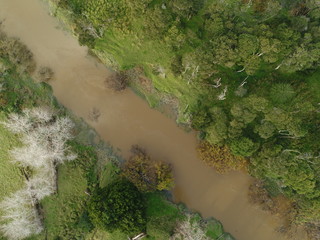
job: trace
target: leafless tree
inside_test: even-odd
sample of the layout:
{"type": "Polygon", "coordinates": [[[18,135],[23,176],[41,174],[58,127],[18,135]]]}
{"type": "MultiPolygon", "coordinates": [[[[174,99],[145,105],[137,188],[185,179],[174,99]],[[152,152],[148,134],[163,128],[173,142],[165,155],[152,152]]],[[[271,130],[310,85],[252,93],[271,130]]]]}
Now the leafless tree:
{"type": "Polygon", "coordinates": [[[0,221],[0,230],[9,240],[19,240],[42,231],[42,227],[38,204],[40,200],[56,191],[56,180],[57,176],[56,171],[57,165],[65,161],[75,159],[76,155],[71,152],[66,145],[66,141],[72,138],[71,131],[74,125],[72,121],[67,117],[57,117],[52,110],[45,108],[25,109],[22,114],[10,114],[7,122],[1,123],[14,133],[20,134],[22,140],[23,146],[12,150],[13,161],[17,163],[22,167],[30,167],[33,171],[33,176],[26,176],[26,183],[25,188],[4,199],[0,205],[1,209],[4,213],[0,221]]]}
{"type": "Polygon", "coordinates": [[[170,240],[207,240],[211,239],[207,237],[206,234],[200,225],[199,221],[193,220],[191,214],[187,214],[186,218],[187,219],[179,223],[175,230],[175,233],[171,236],[170,240]]]}
{"type": "Polygon", "coordinates": [[[6,198],[1,202],[0,207],[4,213],[1,218],[1,222],[0,229],[4,236],[11,240],[18,240],[23,239],[31,235],[40,233],[43,229],[38,213],[33,205],[34,205],[34,200],[30,193],[26,188],[17,192],[6,198]]]}

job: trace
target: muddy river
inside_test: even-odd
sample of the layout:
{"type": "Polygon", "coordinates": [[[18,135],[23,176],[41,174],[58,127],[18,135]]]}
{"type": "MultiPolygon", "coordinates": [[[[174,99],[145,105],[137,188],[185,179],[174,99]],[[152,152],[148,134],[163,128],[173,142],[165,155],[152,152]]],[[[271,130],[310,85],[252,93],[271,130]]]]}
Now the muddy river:
{"type": "MultiPolygon", "coordinates": [[[[123,156],[128,156],[131,144],[138,144],[145,148],[152,157],[170,162],[173,166],[176,183],[174,194],[176,201],[182,201],[190,208],[199,212],[205,217],[213,216],[222,222],[226,230],[239,240],[280,240],[285,238],[276,232],[276,228],[280,226],[280,220],[276,217],[262,211],[248,202],[247,193],[251,179],[247,174],[240,172],[234,172],[224,175],[220,175],[206,166],[199,160],[195,148],[197,142],[195,132],[187,133],[176,126],[175,122],[157,111],[149,108],[146,102],[129,90],[119,94],[114,93],[106,88],[104,82],[110,71],[87,54],[87,48],[79,46],[77,40],[59,26],[59,22],[53,17],[49,15],[47,5],[39,0],[0,0],[0,19],[4,20],[4,28],[8,35],[20,38],[32,51],[38,64],[51,67],[55,73],[55,78],[51,83],[55,95],[62,104],[87,121],[91,126],[95,128],[105,141],[120,149],[123,156]],[[91,121],[89,115],[94,107],[102,113],[97,122],[91,121]]],[[[300,240],[304,239],[303,233],[296,235],[295,239],[300,240]]]]}

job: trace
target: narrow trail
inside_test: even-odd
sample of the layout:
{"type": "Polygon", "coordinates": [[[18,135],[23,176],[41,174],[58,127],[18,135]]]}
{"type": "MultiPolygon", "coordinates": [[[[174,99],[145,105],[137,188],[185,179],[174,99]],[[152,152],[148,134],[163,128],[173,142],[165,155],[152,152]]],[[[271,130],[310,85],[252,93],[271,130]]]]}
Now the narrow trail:
{"type": "MultiPolygon", "coordinates": [[[[187,133],[176,126],[175,122],[155,110],[149,108],[146,102],[141,99],[129,90],[119,94],[114,93],[106,89],[104,82],[110,73],[107,68],[97,62],[87,54],[87,49],[80,46],[75,38],[61,29],[57,20],[49,15],[46,5],[39,0],[0,0],[0,19],[5,19],[4,28],[8,35],[20,38],[32,51],[39,66],[49,66],[55,71],[55,78],[51,83],[55,95],[60,102],[78,116],[82,118],[95,128],[102,138],[117,148],[121,149],[121,153],[124,157],[128,157],[130,145],[137,144],[147,149],[152,158],[165,160],[173,165],[176,184],[174,191],[175,200],[184,202],[188,207],[200,212],[204,217],[213,216],[222,222],[226,230],[239,240],[284,240],[284,237],[274,230],[281,225],[281,221],[275,217],[262,211],[248,202],[247,192],[251,179],[247,174],[240,172],[234,172],[224,175],[220,175],[206,166],[199,160],[195,149],[197,142],[195,132],[187,133]],[[97,122],[90,120],[90,113],[95,107],[101,114],[97,122]]],[[[300,232],[291,240],[301,240],[305,239],[304,233],[300,232]]]]}

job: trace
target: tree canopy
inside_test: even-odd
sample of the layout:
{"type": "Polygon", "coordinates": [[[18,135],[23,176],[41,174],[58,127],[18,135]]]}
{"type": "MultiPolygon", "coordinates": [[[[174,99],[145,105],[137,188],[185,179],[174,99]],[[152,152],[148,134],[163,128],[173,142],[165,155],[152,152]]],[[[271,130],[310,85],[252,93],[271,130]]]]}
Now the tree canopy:
{"type": "Polygon", "coordinates": [[[146,223],[145,214],[145,202],[142,195],[133,184],[126,180],[118,180],[101,189],[97,189],[95,193],[91,197],[88,207],[89,215],[94,225],[109,231],[113,231],[119,229],[124,232],[131,234],[140,233],[138,232],[144,231],[146,223]]]}

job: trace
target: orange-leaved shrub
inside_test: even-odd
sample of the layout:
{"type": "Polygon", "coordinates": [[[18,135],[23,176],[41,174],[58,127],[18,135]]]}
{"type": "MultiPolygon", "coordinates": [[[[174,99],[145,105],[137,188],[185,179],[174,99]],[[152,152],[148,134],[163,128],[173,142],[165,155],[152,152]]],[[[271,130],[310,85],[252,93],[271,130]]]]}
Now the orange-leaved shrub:
{"type": "Polygon", "coordinates": [[[209,143],[205,141],[204,141],[199,144],[199,145],[197,149],[201,159],[208,165],[214,168],[217,172],[221,173],[225,173],[231,170],[239,170],[245,168],[247,164],[247,162],[245,158],[238,156],[234,156],[231,152],[227,146],[223,146],[215,145],[209,143]]]}

